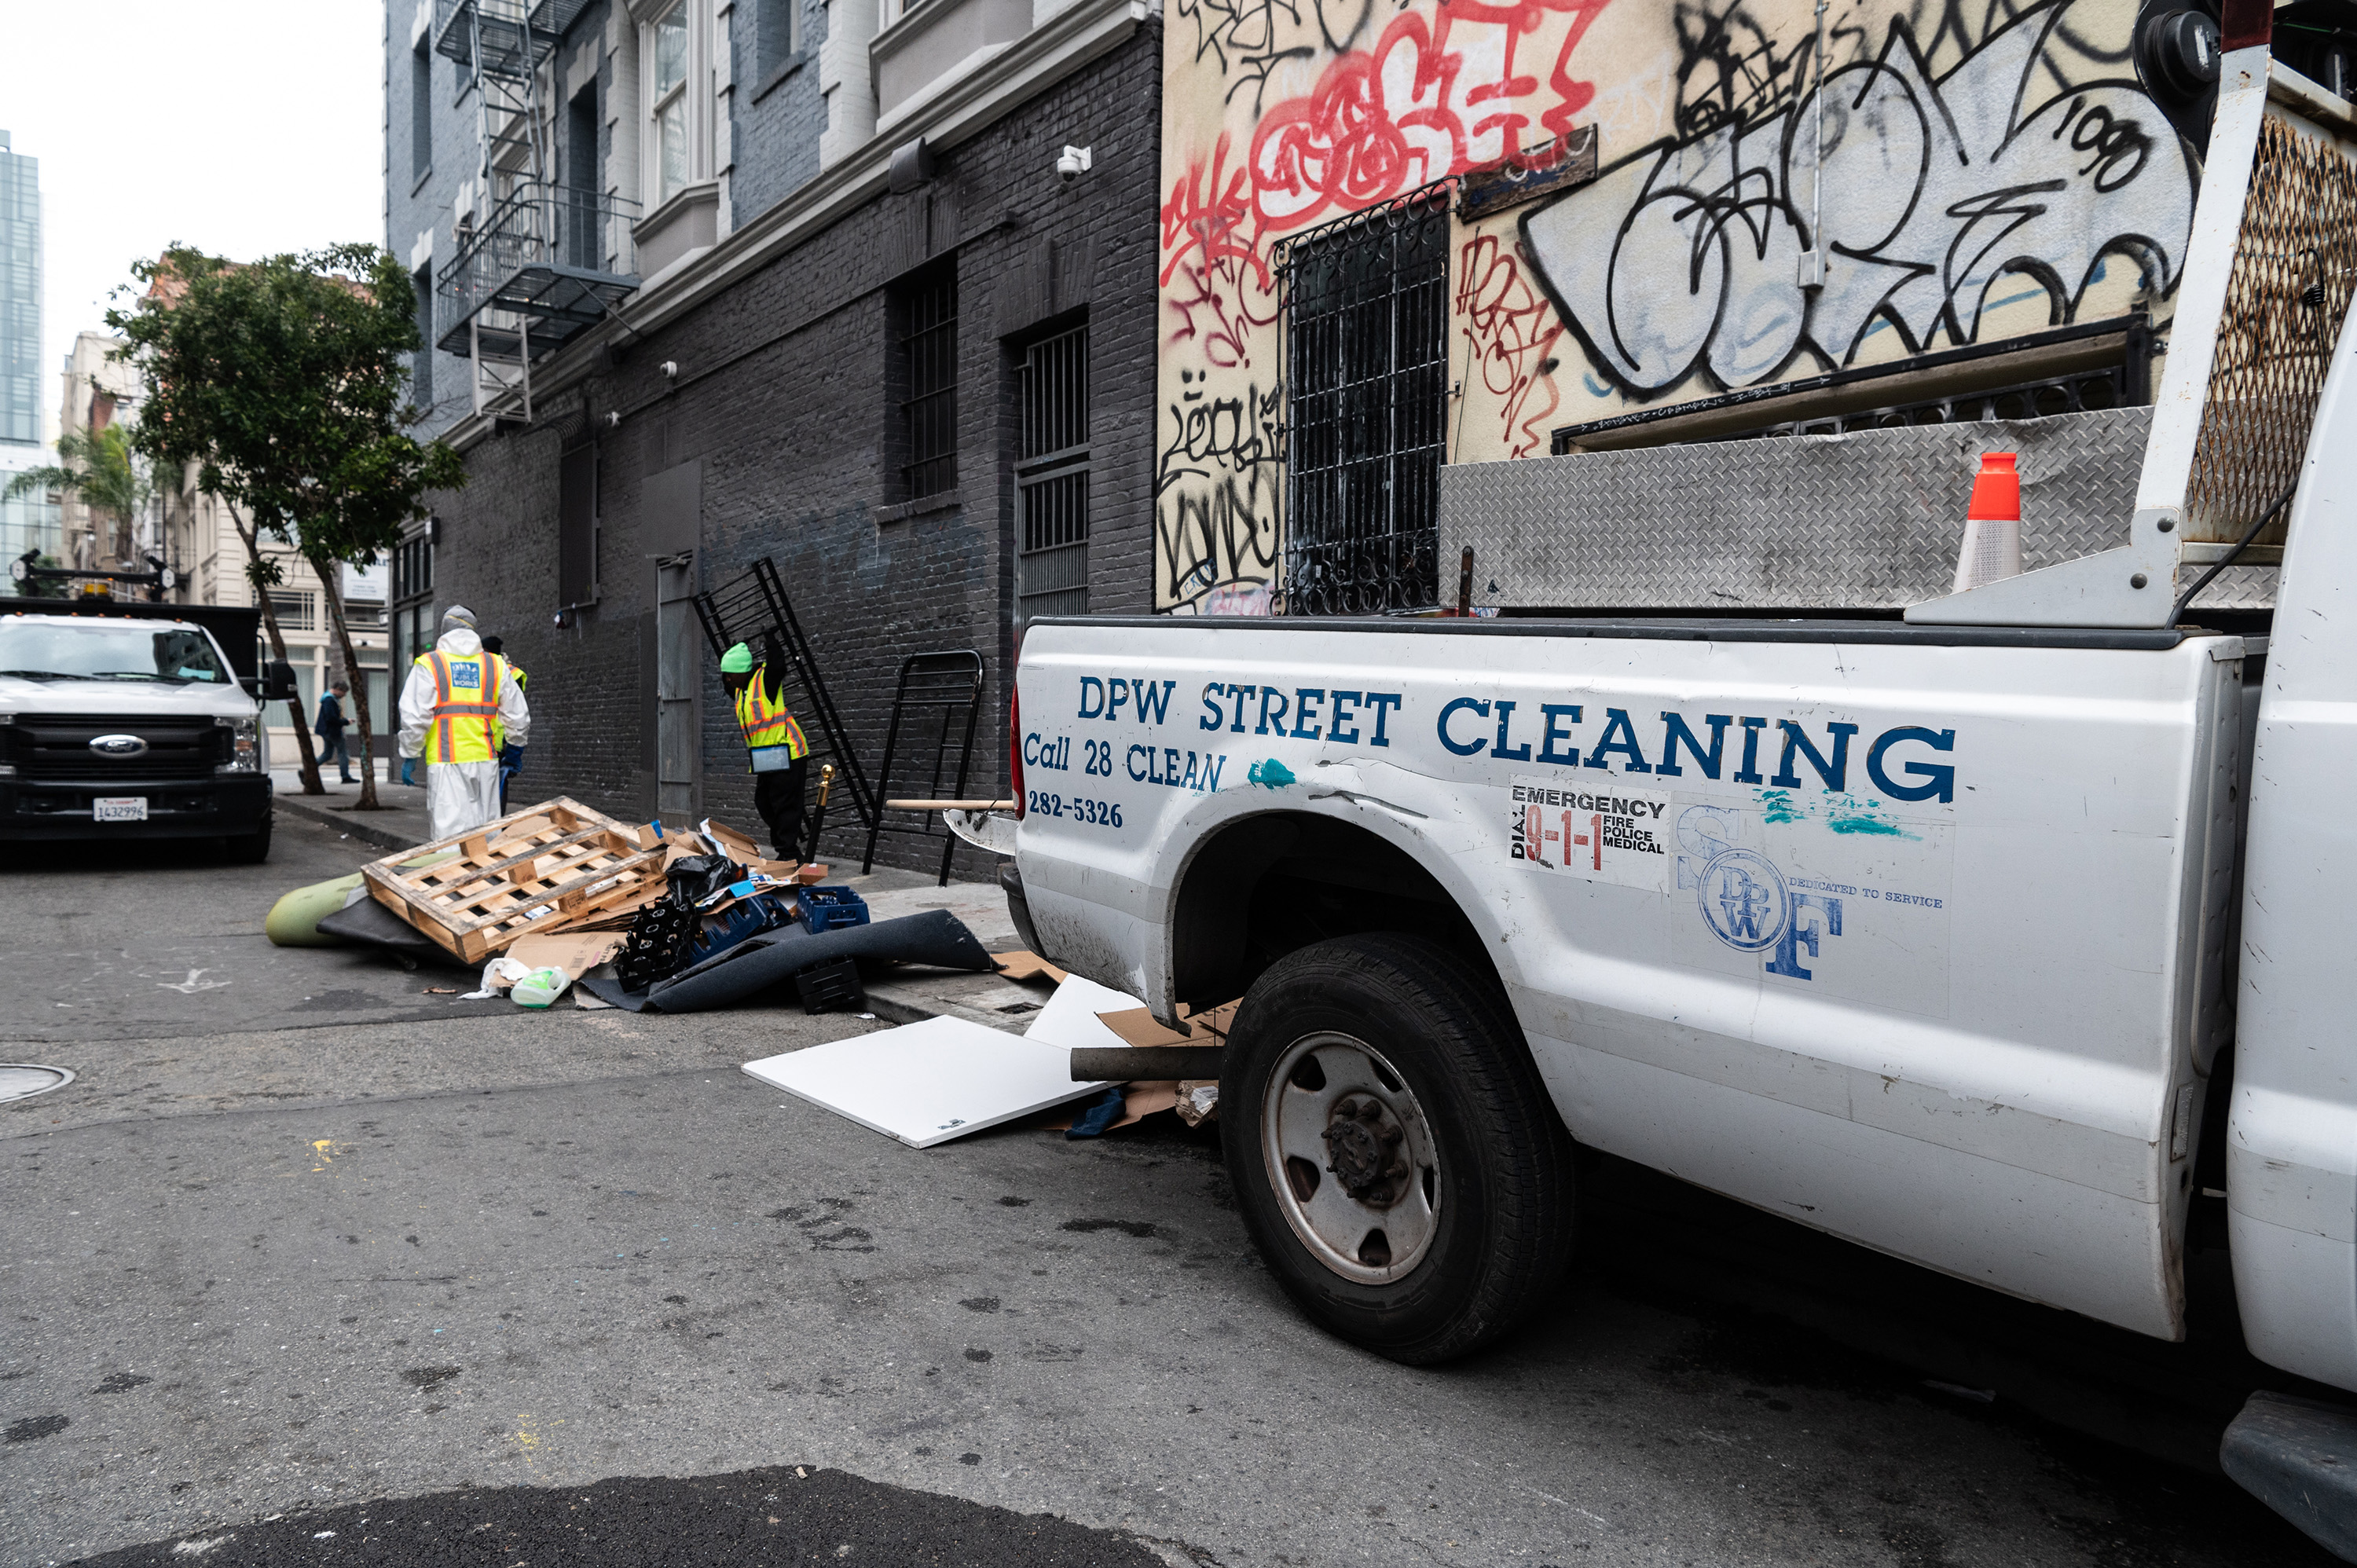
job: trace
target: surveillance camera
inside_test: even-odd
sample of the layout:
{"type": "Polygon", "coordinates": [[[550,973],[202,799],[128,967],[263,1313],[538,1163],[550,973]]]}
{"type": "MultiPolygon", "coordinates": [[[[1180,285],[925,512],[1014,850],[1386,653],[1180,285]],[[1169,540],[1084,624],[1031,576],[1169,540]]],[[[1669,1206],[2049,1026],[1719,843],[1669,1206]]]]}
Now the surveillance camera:
{"type": "Polygon", "coordinates": [[[1056,161],[1055,168],[1060,182],[1067,185],[1073,183],[1081,174],[1092,168],[1092,148],[1066,145],[1056,161]]]}
{"type": "Polygon", "coordinates": [[[662,374],[668,380],[675,380],[679,373],[679,367],[676,361],[667,360],[662,362],[660,368],[662,374]]]}

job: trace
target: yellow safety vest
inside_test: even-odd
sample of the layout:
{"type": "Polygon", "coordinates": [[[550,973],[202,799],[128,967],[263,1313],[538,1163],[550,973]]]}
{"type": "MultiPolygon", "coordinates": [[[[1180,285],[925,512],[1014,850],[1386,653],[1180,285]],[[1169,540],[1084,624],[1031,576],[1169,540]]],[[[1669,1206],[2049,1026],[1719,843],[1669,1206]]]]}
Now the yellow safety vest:
{"type": "Polygon", "coordinates": [[[437,685],[436,705],[425,739],[424,759],[430,764],[494,761],[499,754],[499,700],[506,663],[500,656],[488,653],[454,657],[437,650],[415,660],[430,669],[437,685]]]}
{"type": "MultiPolygon", "coordinates": [[[[510,661],[506,667],[508,676],[512,680],[521,693],[528,693],[528,679],[525,671],[510,661]]],[[[495,716],[493,722],[493,744],[503,752],[506,743],[506,737],[503,722],[495,716]]]]}
{"type": "Polygon", "coordinates": [[[766,666],[756,668],[746,686],[735,694],[736,714],[749,754],[748,772],[780,771],[808,755],[807,740],[791,713],[780,703],[773,702],[767,693],[766,666]]]}

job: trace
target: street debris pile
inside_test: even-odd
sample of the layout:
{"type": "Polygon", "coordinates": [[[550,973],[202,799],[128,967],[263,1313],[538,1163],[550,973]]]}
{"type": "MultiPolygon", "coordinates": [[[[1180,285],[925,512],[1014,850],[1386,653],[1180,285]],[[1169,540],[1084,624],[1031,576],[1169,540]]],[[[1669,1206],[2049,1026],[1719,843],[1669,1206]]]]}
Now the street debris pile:
{"type": "Polygon", "coordinates": [[[621,823],[562,797],[502,817],[464,834],[372,862],[352,875],[294,891],[279,901],[264,929],[281,945],[367,944],[483,967],[476,1001],[507,991],[522,1006],[547,1006],[577,983],[588,1004],[683,1013],[732,1005],[791,983],[811,1013],[864,1006],[859,961],[911,962],[955,970],[989,971],[994,961],[966,928],[945,909],[872,923],[863,899],[850,887],[822,886],[827,866],[763,859],[751,839],[708,818],[691,832],[621,823]]]}
{"type": "Polygon", "coordinates": [[[747,1063],[748,1074],[917,1148],[1071,1105],[1066,1121],[1044,1123],[1087,1139],[1167,1111],[1197,1126],[1216,1116],[1217,1062],[1236,1004],[1181,1015],[1186,1032],[1163,1027],[1138,999],[1067,972],[1026,950],[992,954],[947,908],[877,920],[853,887],[824,885],[827,866],[764,859],[748,837],[708,818],[691,831],[622,823],[562,797],[504,816],[464,834],[374,860],[350,875],[288,892],[272,910],[264,929],[279,946],[362,944],[480,970],[474,990],[435,987],[436,993],[544,1009],[570,993],[579,1007],[666,1013],[706,1012],[789,992],[811,1013],[866,1008],[864,977],[899,962],[1055,987],[1023,1035],[942,1015],[747,1063]]]}

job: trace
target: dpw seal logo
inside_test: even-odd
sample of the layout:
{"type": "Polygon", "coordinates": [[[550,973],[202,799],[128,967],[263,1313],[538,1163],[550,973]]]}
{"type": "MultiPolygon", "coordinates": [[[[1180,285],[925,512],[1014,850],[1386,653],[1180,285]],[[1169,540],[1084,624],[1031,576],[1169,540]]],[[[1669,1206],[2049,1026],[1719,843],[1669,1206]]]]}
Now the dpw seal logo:
{"type": "Polygon", "coordinates": [[[1719,940],[1740,950],[1758,951],[1773,945],[1792,924],[1792,898],[1780,871],[1764,856],[1749,849],[1728,848],[1711,857],[1699,875],[1698,904],[1705,919],[1719,940]]]}
{"type": "Polygon", "coordinates": [[[1714,937],[1737,951],[1769,954],[1765,972],[1807,981],[1814,974],[1800,963],[1803,950],[1811,960],[1820,956],[1822,939],[1842,935],[1842,897],[1792,890],[1779,867],[1761,853],[1729,842],[1746,828],[1741,812],[1725,808],[1696,806],[1680,812],[1678,884],[1695,887],[1698,912],[1714,937]]]}

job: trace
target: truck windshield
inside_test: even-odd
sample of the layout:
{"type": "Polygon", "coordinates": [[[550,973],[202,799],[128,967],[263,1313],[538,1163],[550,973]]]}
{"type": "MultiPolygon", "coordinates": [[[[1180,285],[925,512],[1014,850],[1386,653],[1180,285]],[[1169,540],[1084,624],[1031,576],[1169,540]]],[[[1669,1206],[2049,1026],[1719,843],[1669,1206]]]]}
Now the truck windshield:
{"type": "Polygon", "coordinates": [[[194,682],[227,683],[231,678],[203,631],[131,621],[34,619],[0,617],[0,676],[38,680],[85,679],[180,684],[194,682]]]}

